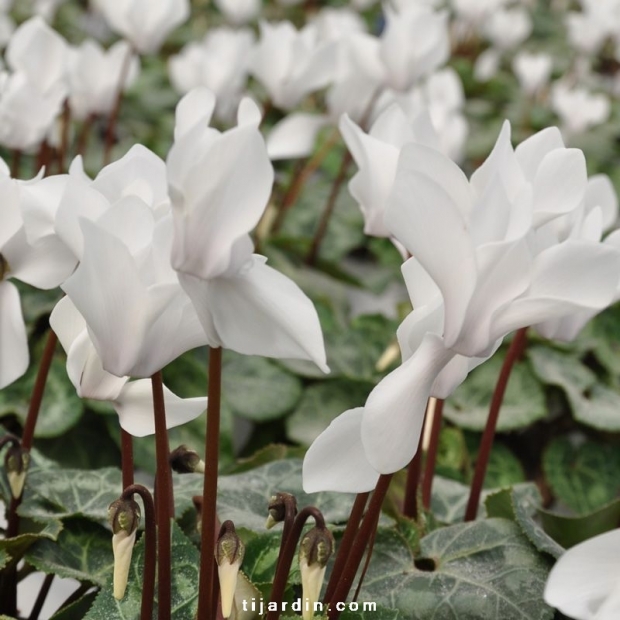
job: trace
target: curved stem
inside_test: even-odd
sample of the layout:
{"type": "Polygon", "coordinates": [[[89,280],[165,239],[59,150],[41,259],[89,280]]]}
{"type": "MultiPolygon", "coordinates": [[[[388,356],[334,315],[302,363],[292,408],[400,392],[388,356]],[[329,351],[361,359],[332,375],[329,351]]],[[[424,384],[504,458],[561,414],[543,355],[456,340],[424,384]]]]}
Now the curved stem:
{"type": "Polygon", "coordinates": [[[324,597],[324,603],[327,604],[331,599],[338,582],[339,576],[346,563],[354,540],[359,528],[367,501],[370,494],[369,492],[357,494],[341,541],[338,550],[324,597]]]}
{"type": "Polygon", "coordinates": [[[355,538],[346,564],[340,575],[334,593],[328,603],[329,608],[328,617],[332,620],[337,619],[341,612],[336,609],[336,602],[345,602],[362,559],[369,540],[377,522],[383,502],[388,490],[393,474],[383,474],[379,478],[369,504],[368,509],[355,538]]]}
{"type": "Polygon", "coordinates": [[[432,493],[432,487],[436,464],[443,414],[443,405],[444,401],[441,399],[436,399],[432,421],[430,439],[425,462],[424,474],[422,482],[422,501],[425,511],[430,509],[432,493]]]}
{"type": "Polygon", "coordinates": [[[145,546],[143,576],[143,584],[140,620],[152,620],[154,599],[155,597],[155,569],[157,560],[156,541],[156,532],[155,511],[153,499],[149,491],[144,486],[132,484],[126,487],[121,496],[124,500],[131,499],[134,494],[138,494],[141,498],[143,502],[145,513],[145,546]]]}
{"type": "Polygon", "coordinates": [[[318,528],[325,528],[325,524],[323,516],[319,510],[313,506],[306,506],[297,515],[290,530],[290,532],[285,542],[284,549],[279,559],[272,587],[270,599],[270,603],[277,602],[278,611],[268,611],[266,620],[278,620],[280,613],[280,602],[282,601],[287,580],[296,548],[304,526],[309,517],[313,517],[318,528]]]}
{"type": "Polygon", "coordinates": [[[157,463],[156,478],[158,498],[157,503],[158,548],[158,620],[171,620],[171,513],[172,495],[171,472],[169,465],[169,448],[167,432],[163,387],[161,372],[157,372],[151,378],[154,410],[155,428],[156,455],[157,463]]]}
{"type": "Polygon", "coordinates": [[[276,564],[276,571],[281,559],[283,555],[285,545],[294,524],[297,512],[297,506],[295,498],[291,495],[285,494],[282,499],[284,506],[285,513],[284,517],[280,548],[279,551],[278,560],[276,564]]]}
{"type": "MultiPolygon", "coordinates": [[[[403,505],[403,515],[411,519],[417,519],[418,515],[418,491],[420,479],[422,452],[422,448],[424,433],[421,431],[416,452],[407,469],[407,474],[405,490],[405,495],[403,505]]],[[[425,424],[428,417],[431,404],[430,398],[425,411],[425,424]]]]}
{"type": "Polygon", "coordinates": [[[198,608],[197,618],[205,618],[212,617],[214,605],[213,595],[216,576],[215,548],[216,510],[219,442],[221,387],[222,348],[209,347],[209,368],[207,414],[207,426],[205,452],[205,467],[203,491],[203,503],[201,515],[201,553],[198,608]]]}
{"type": "Polygon", "coordinates": [[[365,560],[363,569],[353,597],[353,601],[357,601],[360,592],[371,560],[377,533],[378,523],[380,516],[380,511],[376,516],[374,525],[372,529],[365,560]]]}
{"type": "Polygon", "coordinates": [[[471,487],[470,494],[465,514],[465,521],[473,521],[476,517],[479,503],[487,468],[501,406],[513,366],[522,354],[525,345],[527,328],[521,328],[515,334],[503,363],[493,395],[490,407],[489,414],[481,442],[471,487]]]}

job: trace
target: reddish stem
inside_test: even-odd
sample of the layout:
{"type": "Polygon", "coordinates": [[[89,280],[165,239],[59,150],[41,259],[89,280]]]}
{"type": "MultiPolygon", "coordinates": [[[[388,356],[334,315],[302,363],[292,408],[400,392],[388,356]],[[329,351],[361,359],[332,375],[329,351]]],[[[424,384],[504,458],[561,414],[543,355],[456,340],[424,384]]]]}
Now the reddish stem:
{"type": "Polygon", "coordinates": [[[157,372],[151,377],[154,412],[157,468],[156,476],[158,499],[157,503],[158,547],[158,620],[171,620],[171,513],[172,495],[171,472],[169,465],[169,448],[166,421],[163,387],[161,372],[157,372]]]}
{"type": "Polygon", "coordinates": [[[221,348],[209,347],[209,370],[207,416],[207,426],[205,452],[205,471],[204,475],[201,535],[201,553],[198,606],[197,618],[212,618],[214,606],[213,595],[216,576],[215,566],[215,542],[214,533],[216,529],[216,510],[219,444],[222,352],[221,348]]]}
{"type": "Polygon", "coordinates": [[[438,398],[435,403],[435,407],[431,430],[430,440],[426,457],[424,473],[422,484],[422,501],[425,511],[430,509],[432,493],[432,487],[436,464],[443,414],[443,405],[444,401],[438,398]]]}
{"type": "Polygon", "coordinates": [[[515,363],[521,355],[525,345],[527,328],[522,328],[516,332],[505,357],[493,395],[490,407],[489,414],[481,442],[471,487],[470,494],[465,514],[465,521],[471,521],[476,518],[479,503],[495,433],[501,407],[512,369],[515,363]]]}
{"type": "Polygon", "coordinates": [[[122,428],[121,429],[121,453],[122,475],[122,484],[124,489],[134,484],[134,471],[133,448],[133,436],[122,428]]]}

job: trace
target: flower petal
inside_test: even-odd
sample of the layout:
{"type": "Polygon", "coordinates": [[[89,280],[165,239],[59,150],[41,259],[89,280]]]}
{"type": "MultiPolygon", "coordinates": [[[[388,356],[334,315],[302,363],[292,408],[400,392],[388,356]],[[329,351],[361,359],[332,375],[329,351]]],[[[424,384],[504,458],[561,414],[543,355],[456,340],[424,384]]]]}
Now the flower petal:
{"type": "Polygon", "coordinates": [[[362,441],[369,463],[380,473],[392,473],[406,466],[416,453],[423,424],[426,407],[432,385],[441,370],[455,355],[446,348],[442,339],[435,334],[428,334],[416,352],[398,368],[386,376],[371,392],[365,405],[362,423],[362,441]]]}
{"type": "Polygon", "coordinates": [[[249,264],[235,276],[218,278],[209,282],[208,302],[214,325],[223,346],[244,354],[293,359],[308,359],[314,361],[323,372],[328,372],[321,328],[316,311],[311,301],[292,280],[265,264],[265,258],[254,254],[249,264]]]}
{"type": "Polygon", "coordinates": [[[616,615],[602,616],[597,615],[606,598],[610,596],[617,587],[620,564],[620,530],[616,529],[590,539],[571,548],[560,557],[550,572],[544,592],[544,599],[546,603],[572,618],[587,620],[598,618],[612,618],[616,615]]]}
{"type": "Polygon", "coordinates": [[[267,150],[271,160],[302,158],[311,154],[314,148],[317,134],[328,122],[326,117],[313,114],[301,113],[295,113],[287,116],[273,127],[267,139],[267,150]]]}
{"type": "MultiPolygon", "coordinates": [[[[139,437],[155,434],[155,425],[154,421],[152,387],[150,378],[128,382],[118,396],[112,403],[119,417],[120,424],[123,429],[134,436],[139,437]]],[[[207,409],[207,397],[181,399],[164,386],[164,397],[166,413],[166,428],[172,428],[190,421],[198,417],[207,409]]]]}
{"type": "Polygon", "coordinates": [[[24,374],[28,368],[29,354],[26,330],[22,313],[18,289],[11,283],[5,281],[0,283],[0,341],[2,345],[0,349],[0,389],[6,387],[24,374]]]}
{"type": "Polygon", "coordinates": [[[364,407],[359,407],[346,411],[332,421],[329,427],[315,440],[306,453],[303,465],[303,488],[306,493],[326,491],[361,493],[373,490],[380,475],[370,465],[365,455],[361,439],[361,426],[364,407]]]}

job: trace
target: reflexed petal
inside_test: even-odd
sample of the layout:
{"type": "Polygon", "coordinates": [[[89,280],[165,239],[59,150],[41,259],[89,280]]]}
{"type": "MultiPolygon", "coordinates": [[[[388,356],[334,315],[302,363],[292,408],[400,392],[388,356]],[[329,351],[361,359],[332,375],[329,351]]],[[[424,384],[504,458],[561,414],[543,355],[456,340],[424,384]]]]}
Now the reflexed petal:
{"type": "Polygon", "coordinates": [[[591,176],[588,180],[585,197],[586,208],[590,210],[597,206],[602,209],[603,217],[603,226],[604,230],[609,229],[616,221],[618,217],[618,200],[616,192],[608,176],[601,174],[591,176]]]}
{"type": "Polygon", "coordinates": [[[520,165],[527,180],[533,182],[538,168],[546,155],[556,149],[564,149],[565,147],[560,131],[557,127],[549,127],[531,136],[519,144],[515,149],[516,158],[520,165]]]}
{"type": "Polygon", "coordinates": [[[135,264],[127,249],[120,240],[87,220],[82,220],[85,249],[83,259],[74,274],[64,283],[63,288],[86,321],[91,338],[102,360],[104,369],[120,377],[132,374],[133,366],[140,351],[144,338],[149,302],[146,289],[141,281],[135,264]]]}
{"type": "MultiPolygon", "coordinates": [[[[153,407],[152,385],[149,378],[127,383],[113,403],[114,407],[118,414],[121,427],[129,433],[137,437],[141,437],[154,434],[155,430],[153,407]]],[[[205,411],[207,406],[207,397],[181,399],[164,386],[164,396],[166,412],[166,428],[172,428],[195,419],[205,411]]]]}
{"type": "Polygon", "coordinates": [[[408,167],[408,145],[402,151],[399,167],[385,217],[386,225],[417,259],[442,291],[446,313],[444,334],[447,346],[451,346],[457,338],[465,316],[466,309],[476,285],[477,271],[473,245],[461,211],[440,184],[408,167]]]}
{"type": "MultiPolygon", "coordinates": [[[[544,598],[546,603],[572,618],[587,620],[598,618],[597,613],[606,598],[610,596],[618,586],[618,574],[620,570],[620,530],[616,529],[590,539],[571,548],[560,557],[550,572],[545,589],[544,598]]],[[[600,618],[610,620],[616,616],[609,615],[600,618]]]]}
{"type": "Polygon", "coordinates": [[[0,199],[3,206],[0,210],[0,250],[10,238],[16,234],[23,223],[20,207],[20,197],[17,183],[7,177],[2,177],[0,173],[0,199]]]}
{"type": "Polygon", "coordinates": [[[416,352],[398,368],[386,376],[371,392],[365,405],[362,423],[362,441],[369,463],[380,473],[392,473],[406,466],[416,453],[423,424],[426,407],[432,385],[441,370],[452,358],[455,354],[447,350],[442,339],[434,334],[428,334],[416,352]]]}
{"type": "Polygon", "coordinates": [[[316,137],[321,128],[327,124],[326,117],[312,114],[296,113],[287,116],[273,127],[267,139],[267,150],[271,160],[306,157],[312,153],[316,141],[316,137]]]}
{"type": "Polygon", "coordinates": [[[135,256],[141,250],[149,246],[152,242],[154,230],[154,217],[152,211],[143,200],[135,196],[127,196],[122,198],[100,216],[96,222],[98,227],[119,239],[125,246],[131,255],[135,256]]]}
{"type": "Polygon", "coordinates": [[[18,289],[11,283],[5,281],[0,283],[0,341],[2,345],[0,349],[0,389],[6,387],[24,374],[28,368],[29,354],[26,330],[22,313],[18,289]]]}
{"type": "Polygon", "coordinates": [[[54,223],[59,203],[69,177],[68,175],[58,175],[44,178],[40,180],[22,184],[20,188],[20,202],[22,210],[27,240],[32,245],[46,236],[55,234],[54,223]]]}
{"type": "Polygon", "coordinates": [[[238,108],[237,117],[238,126],[250,126],[257,129],[261,123],[263,115],[263,113],[254,100],[249,97],[244,97],[241,101],[238,108]]]}
{"type": "Polygon", "coordinates": [[[584,309],[602,309],[611,303],[615,294],[620,272],[620,255],[616,249],[604,244],[596,244],[574,240],[568,240],[541,253],[534,262],[531,286],[527,294],[511,303],[494,318],[492,329],[496,337],[501,337],[516,329],[556,318],[562,317],[584,309]]]}
{"type": "Polygon", "coordinates": [[[209,293],[207,301],[213,318],[213,322],[223,346],[244,354],[293,359],[308,359],[314,361],[323,372],[328,372],[321,329],[316,311],[312,303],[295,283],[287,277],[266,265],[264,257],[254,255],[250,263],[236,276],[217,278],[209,282],[209,293]]]}
{"type": "Polygon", "coordinates": [[[174,136],[176,141],[187,134],[199,124],[207,126],[210,121],[215,108],[216,100],[215,94],[206,87],[199,87],[192,90],[180,100],[176,108],[174,136]]]}
{"type": "Polygon", "coordinates": [[[361,439],[361,426],[364,407],[359,407],[346,411],[332,421],[329,427],[315,440],[306,453],[303,465],[303,488],[306,493],[326,491],[361,493],[374,489],[379,475],[370,465],[365,455],[361,439]]]}
{"type": "Polygon", "coordinates": [[[172,254],[172,263],[176,270],[207,279],[219,276],[228,268],[231,258],[231,248],[238,239],[248,233],[258,222],[270,197],[274,173],[261,135],[253,126],[246,126],[223,133],[189,173],[183,186],[185,202],[183,211],[175,209],[175,237],[172,254]]]}
{"type": "Polygon", "coordinates": [[[534,181],[533,206],[534,226],[537,227],[558,216],[570,212],[578,207],[584,197],[587,183],[587,175],[585,158],[582,151],[578,149],[558,149],[546,155],[538,168],[534,181]]]}
{"type": "Polygon", "coordinates": [[[65,295],[56,305],[51,313],[49,321],[52,329],[58,338],[65,352],[69,351],[73,343],[82,332],[86,330],[86,323],[83,317],[77,310],[69,297],[65,295]]]}

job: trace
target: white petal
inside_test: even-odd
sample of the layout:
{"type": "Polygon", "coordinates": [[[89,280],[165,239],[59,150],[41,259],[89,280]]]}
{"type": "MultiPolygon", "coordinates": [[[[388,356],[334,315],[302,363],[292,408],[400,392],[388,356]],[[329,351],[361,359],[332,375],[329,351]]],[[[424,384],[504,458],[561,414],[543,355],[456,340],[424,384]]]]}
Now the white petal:
{"type": "Polygon", "coordinates": [[[215,108],[216,101],[215,94],[205,87],[199,87],[192,90],[180,100],[176,108],[174,136],[177,141],[199,124],[208,125],[215,108]]]}
{"type": "Polygon", "coordinates": [[[360,493],[372,490],[376,485],[379,475],[370,465],[365,455],[361,439],[361,426],[364,407],[359,407],[346,411],[332,421],[329,427],[315,440],[306,453],[303,465],[303,487],[306,494],[322,491],[330,491],[360,493]]]}
{"type": "Polygon", "coordinates": [[[121,241],[91,222],[82,219],[85,249],[83,259],[74,274],[64,283],[63,288],[86,321],[91,338],[102,360],[104,369],[120,377],[130,375],[143,343],[149,306],[147,291],[140,279],[135,262],[121,241]]]}
{"type": "Polygon", "coordinates": [[[558,216],[573,211],[581,202],[585,193],[587,181],[587,175],[585,158],[583,152],[578,149],[559,149],[551,152],[544,157],[536,173],[534,181],[534,226],[537,227],[558,216]]]}
{"type": "Polygon", "coordinates": [[[416,453],[422,428],[427,403],[432,385],[440,371],[455,354],[447,350],[442,339],[433,334],[428,334],[416,352],[398,368],[390,373],[373,389],[366,402],[362,424],[362,441],[369,463],[380,473],[393,473],[406,466],[416,453]]]}
{"type": "Polygon", "coordinates": [[[257,129],[261,123],[263,114],[262,112],[254,100],[249,97],[244,97],[239,104],[237,115],[237,120],[238,126],[250,126],[257,129]]]}
{"type": "Polygon", "coordinates": [[[519,144],[515,149],[516,158],[520,165],[527,180],[531,182],[534,180],[537,170],[545,156],[553,150],[565,148],[560,131],[557,127],[549,127],[531,136],[519,144]]]}
{"type": "Polygon", "coordinates": [[[28,368],[29,354],[26,330],[22,313],[18,289],[11,283],[5,281],[0,283],[0,341],[2,345],[0,349],[0,389],[6,387],[24,374],[28,368]]]}
{"type": "MultiPolygon", "coordinates": [[[[134,436],[140,437],[155,434],[155,428],[153,408],[152,384],[150,379],[143,379],[127,383],[113,403],[123,429],[134,436]]],[[[195,419],[206,410],[207,402],[207,397],[181,399],[164,386],[164,396],[166,412],[166,428],[172,428],[195,419]]]]}
{"type": "Polygon", "coordinates": [[[603,213],[603,226],[604,230],[608,230],[616,221],[618,217],[618,199],[615,189],[608,176],[602,174],[598,174],[589,178],[585,198],[586,208],[590,210],[597,206],[601,208],[603,213]]]}
{"type": "Polygon", "coordinates": [[[304,113],[296,113],[287,116],[273,127],[267,139],[267,150],[271,160],[308,157],[313,151],[318,133],[327,123],[327,117],[304,113]]]}
{"type": "MultiPolygon", "coordinates": [[[[544,598],[546,603],[572,618],[580,620],[593,620],[605,599],[611,595],[618,585],[618,575],[620,571],[620,530],[616,529],[590,539],[571,548],[560,557],[550,572],[544,592],[544,598]]],[[[613,616],[604,616],[610,620],[613,616]]]]}
{"type": "Polygon", "coordinates": [[[476,285],[476,264],[473,246],[462,213],[447,191],[437,182],[409,167],[407,154],[409,147],[405,147],[402,152],[399,167],[385,217],[386,225],[417,259],[437,284],[443,296],[446,311],[444,334],[447,346],[451,346],[458,336],[469,301],[476,285]]]}
{"type": "Polygon", "coordinates": [[[265,264],[262,256],[254,255],[250,263],[236,276],[216,278],[209,283],[209,305],[215,328],[224,346],[244,354],[291,359],[304,359],[314,361],[323,372],[328,372],[321,328],[316,311],[311,301],[292,280],[265,264]]]}
{"type": "Polygon", "coordinates": [[[545,321],[550,319],[562,317],[584,309],[602,309],[612,302],[616,289],[620,272],[620,256],[616,249],[602,244],[596,244],[574,240],[568,240],[541,253],[535,260],[532,277],[532,284],[527,294],[511,303],[494,318],[493,333],[499,338],[516,329],[545,321]]]}

